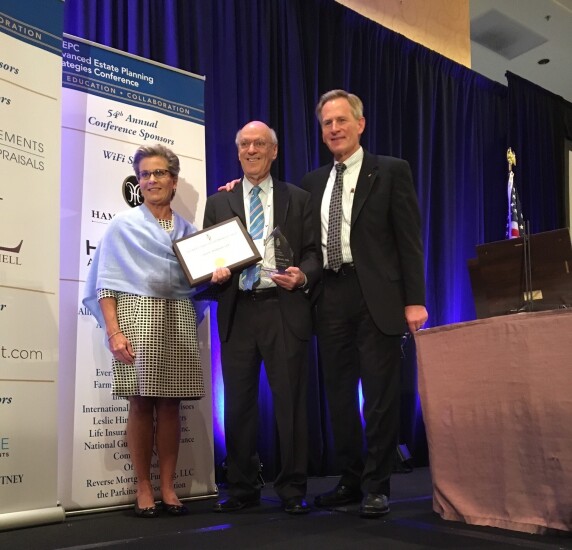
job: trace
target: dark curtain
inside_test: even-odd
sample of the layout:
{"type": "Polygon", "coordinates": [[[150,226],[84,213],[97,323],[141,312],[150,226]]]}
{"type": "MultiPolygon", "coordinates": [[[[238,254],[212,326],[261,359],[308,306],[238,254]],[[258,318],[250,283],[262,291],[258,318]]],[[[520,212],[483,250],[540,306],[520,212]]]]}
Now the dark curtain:
{"type": "Polygon", "coordinates": [[[517,164],[513,170],[515,179],[523,206],[524,219],[530,223],[530,232],[535,233],[560,228],[566,225],[565,192],[565,139],[572,139],[572,104],[560,97],[512,73],[507,71],[510,127],[509,132],[509,144],[516,153],[517,164]]]}
{"type": "MultiPolygon", "coordinates": [[[[331,159],[323,144],[313,109],[321,93],[339,86],[358,94],[364,102],[367,123],[362,143],[370,152],[399,156],[411,162],[423,220],[430,327],[474,318],[475,314],[466,264],[477,244],[504,238],[507,207],[506,185],[507,181],[506,150],[509,144],[524,158],[530,156],[519,149],[529,138],[526,119],[513,131],[508,145],[509,113],[506,87],[491,81],[329,0],[66,0],[65,32],[205,76],[207,174],[208,192],[240,174],[233,136],[248,120],[261,119],[276,129],[281,147],[272,174],[297,185],[304,173],[331,159]]],[[[310,474],[332,474],[336,471],[320,374],[313,349],[310,379],[310,474]]],[[[427,464],[426,442],[416,388],[416,366],[413,342],[404,344],[402,424],[401,438],[411,451],[415,465],[427,464]]],[[[263,382],[261,394],[261,432],[259,448],[267,477],[272,479],[277,455],[271,402],[263,382]]],[[[544,229],[563,223],[558,211],[560,198],[556,173],[551,179],[542,178],[544,201],[534,205],[535,226],[544,229]]],[[[217,464],[224,456],[224,444],[218,436],[214,445],[217,464]]],[[[532,170],[525,185],[536,186],[541,179],[532,170]]],[[[529,192],[524,193],[524,208],[537,199],[529,192]]],[[[534,134],[538,142],[545,140],[541,134],[534,134]]]]}

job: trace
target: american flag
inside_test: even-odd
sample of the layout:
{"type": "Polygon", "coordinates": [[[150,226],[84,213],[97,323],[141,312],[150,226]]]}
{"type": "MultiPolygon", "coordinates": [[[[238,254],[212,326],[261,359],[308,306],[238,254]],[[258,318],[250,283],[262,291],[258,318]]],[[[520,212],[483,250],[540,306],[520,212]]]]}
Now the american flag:
{"type": "Polygon", "coordinates": [[[508,216],[506,237],[510,239],[519,237],[523,234],[524,228],[524,223],[522,213],[521,206],[513,180],[514,175],[512,171],[510,171],[508,183],[508,216]]]}

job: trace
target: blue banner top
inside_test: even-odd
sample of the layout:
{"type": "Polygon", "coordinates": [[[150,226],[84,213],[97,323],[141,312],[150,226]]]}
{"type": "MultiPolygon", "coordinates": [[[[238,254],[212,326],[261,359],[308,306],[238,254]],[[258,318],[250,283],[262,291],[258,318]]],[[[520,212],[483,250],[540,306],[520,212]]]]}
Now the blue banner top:
{"type": "Polygon", "coordinates": [[[60,56],[62,44],[64,2],[60,0],[2,0],[0,8],[0,32],[14,37],[35,46],[54,53],[60,56]]]}
{"type": "Polygon", "coordinates": [[[103,97],[112,98],[117,101],[165,113],[172,116],[204,125],[204,78],[130,54],[85,41],[76,37],[64,35],[62,51],[63,77],[63,87],[87,91],[91,94],[103,97]]]}

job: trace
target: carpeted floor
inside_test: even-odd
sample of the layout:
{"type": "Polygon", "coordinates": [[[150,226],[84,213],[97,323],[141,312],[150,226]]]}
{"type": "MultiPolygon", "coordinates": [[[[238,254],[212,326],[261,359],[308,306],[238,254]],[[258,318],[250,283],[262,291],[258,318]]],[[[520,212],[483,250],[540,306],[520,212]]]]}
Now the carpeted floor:
{"type": "MultiPolygon", "coordinates": [[[[391,513],[379,519],[361,519],[358,514],[358,504],[331,511],[314,508],[310,514],[302,516],[290,516],[284,513],[270,484],[264,488],[261,506],[250,508],[231,514],[216,514],[211,511],[213,500],[198,500],[187,503],[192,515],[180,518],[162,516],[157,519],[144,520],[134,517],[131,509],[69,516],[64,523],[0,532],[0,549],[13,550],[74,550],[127,548],[168,550],[177,549],[210,550],[239,549],[313,550],[370,549],[404,550],[434,549],[502,550],[519,549],[549,550],[572,549],[572,534],[558,532],[545,535],[532,535],[492,528],[477,527],[455,522],[445,521],[432,511],[431,482],[428,468],[419,468],[410,473],[397,474],[392,477],[391,513]]],[[[312,503],[314,496],[333,487],[337,480],[329,478],[314,478],[309,481],[308,501],[312,503]]]]}

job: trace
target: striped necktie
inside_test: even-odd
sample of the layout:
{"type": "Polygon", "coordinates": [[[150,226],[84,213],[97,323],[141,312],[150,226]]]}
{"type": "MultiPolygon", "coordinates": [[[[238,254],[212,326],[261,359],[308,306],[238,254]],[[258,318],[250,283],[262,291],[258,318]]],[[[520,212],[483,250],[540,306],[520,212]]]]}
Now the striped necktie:
{"type": "Polygon", "coordinates": [[[335,164],[336,175],[330,201],[327,240],[326,245],[328,264],[328,268],[337,272],[340,268],[343,262],[341,240],[342,202],[343,178],[343,173],[346,169],[346,165],[342,163],[335,164]]]}
{"type": "MultiPolygon", "coordinates": [[[[261,190],[258,186],[254,186],[251,191],[249,219],[250,219],[249,232],[253,240],[262,239],[263,235],[264,219],[264,215],[262,203],[259,194],[261,190]]],[[[252,290],[260,280],[260,264],[256,264],[244,270],[241,274],[244,290],[252,290]]]]}

